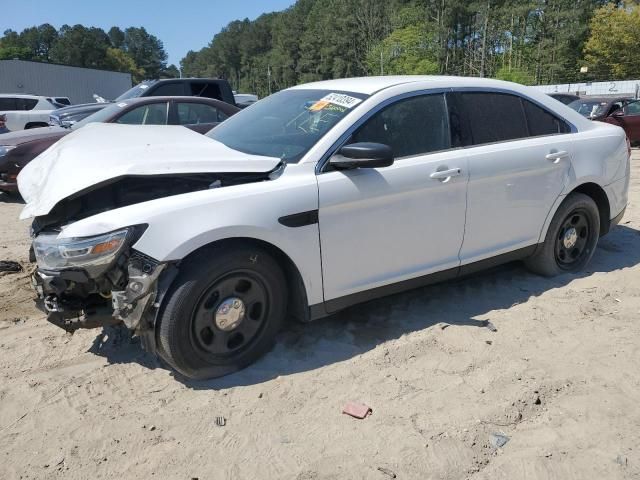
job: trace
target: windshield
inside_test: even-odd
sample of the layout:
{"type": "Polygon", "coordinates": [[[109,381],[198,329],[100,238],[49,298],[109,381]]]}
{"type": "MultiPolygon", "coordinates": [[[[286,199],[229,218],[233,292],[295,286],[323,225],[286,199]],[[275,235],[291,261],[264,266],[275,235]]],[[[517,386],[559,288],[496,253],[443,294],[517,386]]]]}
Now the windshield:
{"type": "Polygon", "coordinates": [[[605,114],[607,107],[608,103],[598,100],[590,100],[580,99],[572,102],[567,105],[585,117],[598,116],[605,114]]]}
{"type": "Polygon", "coordinates": [[[216,140],[231,148],[245,153],[279,158],[289,163],[298,162],[309,150],[313,145],[367,96],[356,93],[321,90],[298,89],[282,91],[261,100],[230,118],[209,132],[207,136],[216,140]]]}
{"type": "Polygon", "coordinates": [[[74,124],[69,128],[75,130],[90,123],[104,123],[108,119],[128,105],[121,102],[112,104],[102,109],[97,111],[74,124]]]}
{"type": "Polygon", "coordinates": [[[158,80],[154,80],[150,81],[146,81],[139,84],[133,87],[122,94],[113,101],[117,102],[123,100],[140,97],[148,88],[154,84],[158,80]]]}

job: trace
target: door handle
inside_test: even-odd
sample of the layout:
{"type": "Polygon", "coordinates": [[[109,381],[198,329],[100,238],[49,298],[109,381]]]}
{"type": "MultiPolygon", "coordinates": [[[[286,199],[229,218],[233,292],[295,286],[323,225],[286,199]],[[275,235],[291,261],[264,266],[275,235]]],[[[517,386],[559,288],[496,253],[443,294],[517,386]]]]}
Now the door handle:
{"type": "Polygon", "coordinates": [[[553,161],[554,164],[557,164],[560,160],[568,157],[569,153],[565,151],[561,151],[557,152],[553,152],[546,155],[545,158],[550,161],[553,161]]]}
{"type": "Polygon", "coordinates": [[[437,171],[430,174],[430,178],[433,179],[442,180],[446,180],[452,177],[458,176],[461,175],[461,169],[459,168],[452,168],[454,169],[450,169],[441,171],[437,171]]]}

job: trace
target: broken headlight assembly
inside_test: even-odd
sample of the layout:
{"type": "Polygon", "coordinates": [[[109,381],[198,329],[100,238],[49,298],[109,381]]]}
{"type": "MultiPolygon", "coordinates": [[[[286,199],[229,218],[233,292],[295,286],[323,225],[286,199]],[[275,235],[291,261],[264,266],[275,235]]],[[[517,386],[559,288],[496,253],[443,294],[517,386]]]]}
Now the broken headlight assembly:
{"type": "Polygon", "coordinates": [[[91,237],[58,239],[58,233],[42,233],[34,239],[33,244],[35,255],[39,268],[43,270],[62,270],[72,268],[85,268],[89,274],[99,271],[111,264],[127,243],[127,238],[132,234],[133,228],[127,228],[116,231],[91,237]]]}

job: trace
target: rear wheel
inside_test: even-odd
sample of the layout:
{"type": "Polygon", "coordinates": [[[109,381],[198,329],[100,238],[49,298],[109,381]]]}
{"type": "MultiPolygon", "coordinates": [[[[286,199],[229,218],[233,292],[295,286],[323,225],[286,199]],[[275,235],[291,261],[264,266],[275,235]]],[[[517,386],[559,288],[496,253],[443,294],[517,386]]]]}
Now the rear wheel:
{"type": "Polygon", "coordinates": [[[262,249],[247,245],[234,248],[225,247],[205,249],[184,263],[161,312],[158,333],[162,356],[179,372],[192,379],[214,378],[234,372],[252,363],[270,349],[277,333],[284,321],[287,301],[286,281],[281,269],[272,257],[262,249]]]}
{"type": "Polygon", "coordinates": [[[525,261],[528,268],[534,272],[546,276],[552,276],[567,272],[577,272],[586,266],[593,256],[599,238],[600,222],[599,211],[596,204],[589,196],[578,193],[572,193],[563,202],[554,216],[547,232],[545,241],[534,255],[525,261]]]}

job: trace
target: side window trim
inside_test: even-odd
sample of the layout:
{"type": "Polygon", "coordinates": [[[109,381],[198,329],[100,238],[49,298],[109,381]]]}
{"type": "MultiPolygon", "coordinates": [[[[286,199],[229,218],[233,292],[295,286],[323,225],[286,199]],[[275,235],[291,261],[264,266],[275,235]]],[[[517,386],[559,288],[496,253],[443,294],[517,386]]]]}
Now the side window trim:
{"type": "Polygon", "coordinates": [[[451,92],[451,88],[435,88],[430,89],[415,91],[397,95],[381,102],[364,114],[345,131],[323,155],[317,163],[315,169],[316,175],[321,174],[326,172],[325,168],[328,164],[329,159],[349,140],[356,130],[357,130],[373,116],[388,106],[404,99],[432,94],[444,94],[451,92]]]}

